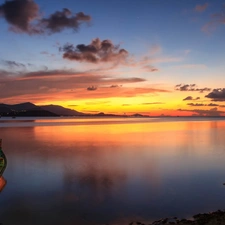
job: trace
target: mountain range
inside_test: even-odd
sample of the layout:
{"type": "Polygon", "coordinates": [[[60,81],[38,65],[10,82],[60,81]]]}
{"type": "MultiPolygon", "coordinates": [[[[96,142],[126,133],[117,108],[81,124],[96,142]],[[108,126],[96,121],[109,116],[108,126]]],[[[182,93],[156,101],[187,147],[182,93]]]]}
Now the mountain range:
{"type": "MultiPolygon", "coordinates": [[[[40,117],[47,117],[68,116],[123,116],[125,115],[106,114],[102,112],[97,114],[88,114],[84,113],[57,105],[48,105],[38,106],[34,104],[29,102],[25,102],[25,103],[16,104],[12,105],[0,103],[0,116],[13,117],[33,117],[31,116],[40,117]]],[[[139,117],[143,117],[143,115],[139,114],[135,114],[132,116],[139,117]]]]}

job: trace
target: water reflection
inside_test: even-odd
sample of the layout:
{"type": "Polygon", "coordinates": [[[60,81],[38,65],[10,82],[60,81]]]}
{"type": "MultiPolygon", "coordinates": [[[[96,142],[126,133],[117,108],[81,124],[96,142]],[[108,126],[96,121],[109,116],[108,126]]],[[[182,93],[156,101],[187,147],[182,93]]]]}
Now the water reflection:
{"type": "Polygon", "coordinates": [[[0,129],[1,136],[4,140],[4,147],[9,164],[4,174],[7,179],[7,186],[0,196],[0,214],[1,222],[8,224],[38,224],[54,225],[65,224],[112,224],[121,221],[129,222],[134,219],[141,219],[152,220],[164,217],[178,216],[185,217],[200,212],[215,210],[224,207],[224,187],[225,167],[224,163],[225,151],[225,125],[224,121],[176,121],[173,122],[94,125],[70,126],[6,127],[0,129]]]}

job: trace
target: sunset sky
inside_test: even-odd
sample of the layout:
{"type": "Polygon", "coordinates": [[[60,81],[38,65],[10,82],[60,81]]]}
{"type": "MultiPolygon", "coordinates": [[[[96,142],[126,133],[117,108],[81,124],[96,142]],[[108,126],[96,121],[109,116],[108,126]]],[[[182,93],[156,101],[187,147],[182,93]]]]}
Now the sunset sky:
{"type": "Polygon", "coordinates": [[[56,0],[52,1],[36,0],[18,0],[6,1],[0,0],[0,103],[15,104],[29,101],[37,105],[55,104],[87,113],[96,113],[101,112],[119,114],[130,114],[139,113],[153,116],[168,115],[175,116],[180,115],[225,116],[225,1],[167,0],[115,0],[111,1],[99,0],[56,0]]]}

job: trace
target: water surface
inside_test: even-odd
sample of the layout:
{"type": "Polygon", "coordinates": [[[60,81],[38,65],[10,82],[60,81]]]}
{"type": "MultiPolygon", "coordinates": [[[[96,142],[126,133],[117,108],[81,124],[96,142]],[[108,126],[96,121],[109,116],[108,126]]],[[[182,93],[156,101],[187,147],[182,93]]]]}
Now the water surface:
{"type": "Polygon", "coordinates": [[[0,220],[4,225],[21,224],[61,225],[84,224],[127,224],[132,221],[152,221],[164,217],[189,217],[196,213],[212,211],[225,208],[225,162],[225,119],[191,119],[171,118],[165,119],[137,118],[75,119],[71,118],[53,119],[24,119],[8,120],[0,118],[0,136],[3,140],[3,149],[9,161],[3,177],[8,182],[0,193],[0,220]]]}

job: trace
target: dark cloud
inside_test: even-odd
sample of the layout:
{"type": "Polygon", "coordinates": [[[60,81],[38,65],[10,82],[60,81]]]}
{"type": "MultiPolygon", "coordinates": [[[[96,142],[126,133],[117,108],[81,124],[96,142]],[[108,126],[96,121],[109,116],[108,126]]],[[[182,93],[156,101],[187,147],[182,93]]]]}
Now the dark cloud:
{"type": "Polygon", "coordinates": [[[40,22],[40,24],[45,31],[45,29],[47,30],[51,33],[56,33],[61,31],[67,28],[72,29],[76,31],[80,26],[81,23],[84,22],[89,22],[91,19],[92,18],[88,15],[86,15],[82,12],[80,12],[74,15],[72,15],[72,13],[69,9],[65,8],[61,11],[58,11],[54,13],[48,18],[43,18],[40,22]]]}
{"type": "Polygon", "coordinates": [[[202,12],[206,10],[208,6],[208,3],[206,3],[202,5],[196,5],[195,10],[196,11],[198,12],[202,12]]]}
{"type": "Polygon", "coordinates": [[[178,111],[191,112],[193,112],[195,116],[223,116],[225,113],[224,111],[220,111],[215,107],[216,108],[212,108],[209,110],[195,109],[191,110],[183,109],[178,109],[178,111]]]}
{"type": "Polygon", "coordinates": [[[187,97],[183,99],[183,101],[190,100],[199,100],[201,98],[199,97],[194,98],[191,96],[187,96],[187,97]]]}
{"type": "Polygon", "coordinates": [[[34,1],[30,0],[14,0],[10,1],[6,1],[1,5],[0,6],[0,14],[9,24],[13,26],[14,29],[22,32],[29,33],[34,33],[36,32],[34,27],[32,23],[34,20],[38,18],[39,14],[39,7],[34,1]]]}
{"type": "Polygon", "coordinates": [[[110,88],[115,88],[122,87],[122,85],[111,85],[110,88]]]}
{"type": "Polygon", "coordinates": [[[25,69],[26,67],[24,64],[13,61],[5,60],[1,60],[1,64],[2,64],[6,66],[10,69],[25,69]]]}
{"type": "Polygon", "coordinates": [[[206,97],[212,99],[212,101],[225,101],[225,88],[219,88],[215,89],[212,89],[214,90],[204,97],[206,97]]]}
{"type": "Polygon", "coordinates": [[[128,52],[124,49],[121,49],[119,45],[114,45],[111,40],[104,40],[102,41],[98,38],[92,40],[92,42],[88,45],[80,44],[75,47],[74,45],[70,44],[65,44],[62,48],[61,46],[60,51],[64,52],[63,57],[63,58],[76,61],[94,63],[104,62],[125,63],[128,56],[128,52]]]}
{"type": "Polygon", "coordinates": [[[189,86],[191,85],[182,85],[184,86],[180,86],[179,90],[180,88],[180,91],[188,91],[189,90],[189,86]]]}
{"type": "Polygon", "coordinates": [[[188,91],[192,90],[193,91],[196,86],[196,84],[179,84],[175,86],[175,90],[184,91],[188,91]]]}
{"type": "Polygon", "coordinates": [[[175,90],[182,91],[200,91],[198,92],[202,93],[206,91],[211,91],[211,88],[206,87],[204,88],[197,88],[197,85],[195,84],[179,84],[175,86],[175,90]]]}
{"type": "Polygon", "coordinates": [[[211,88],[210,88],[204,87],[206,88],[197,88],[193,90],[190,91],[200,91],[198,92],[202,93],[206,91],[211,91],[211,88]]]}
{"type": "Polygon", "coordinates": [[[185,98],[184,97],[183,101],[189,100],[193,100],[193,97],[191,96],[189,96],[185,98]]]}
{"type": "Polygon", "coordinates": [[[216,106],[220,106],[217,104],[211,103],[206,106],[212,106],[212,107],[216,106]]]}
{"type": "Polygon", "coordinates": [[[187,105],[192,106],[199,106],[197,107],[201,106],[199,107],[204,106],[208,106],[213,107],[220,106],[218,104],[210,103],[210,104],[196,103],[187,103],[187,105]]]}
{"type": "Polygon", "coordinates": [[[219,106],[218,104],[214,104],[212,103],[208,104],[196,103],[187,103],[187,105],[192,106],[208,106],[212,107],[219,106]]]}
{"type": "Polygon", "coordinates": [[[86,89],[89,91],[93,91],[97,90],[97,87],[95,86],[90,86],[86,89]]]}
{"type": "Polygon", "coordinates": [[[46,33],[50,34],[54,33],[59,32],[65,29],[72,29],[76,31],[80,26],[84,22],[88,22],[92,19],[89,15],[85,15],[82,11],[74,15],[70,10],[65,8],[61,11],[57,11],[49,16],[48,18],[42,18],[39,10],[39,6],[32,0],[12,0],[10,1],[5,1],[0,7],[0,16],[4,18],[11,26],[11,30],[15,32],[21,32],[31,34],[41,34],[46,33]]]}

